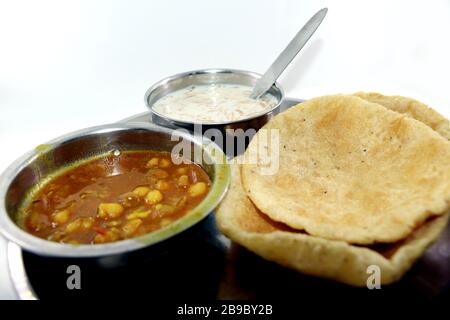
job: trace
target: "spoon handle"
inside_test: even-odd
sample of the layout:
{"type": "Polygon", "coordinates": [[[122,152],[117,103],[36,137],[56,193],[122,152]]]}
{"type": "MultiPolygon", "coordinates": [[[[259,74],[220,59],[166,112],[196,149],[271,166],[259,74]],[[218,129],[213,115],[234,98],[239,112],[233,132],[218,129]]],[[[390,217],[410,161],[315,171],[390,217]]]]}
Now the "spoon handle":
{"type": "Polygon", "coordinates": [[[256,83],[250,98],[257,99],[270,89],[273,84],[293,59],[304,46],[318,28],[325,17],[328,10],[327,8],[323,8],[316,13],[301,29],[263,75],[256,83]]]}

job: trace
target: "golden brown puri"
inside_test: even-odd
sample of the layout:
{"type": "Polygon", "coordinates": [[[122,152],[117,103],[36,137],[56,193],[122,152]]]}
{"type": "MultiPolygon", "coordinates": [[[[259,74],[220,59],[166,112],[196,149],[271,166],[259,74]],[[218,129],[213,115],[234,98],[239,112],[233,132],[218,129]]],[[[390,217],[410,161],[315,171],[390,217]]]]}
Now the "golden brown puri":
{"type": "Polygon", "coordinates": [[[351,95],[336,95],[316,98],[300,104],[278,115],[262,128],[268,130],[277,129],[279,133],[280,148],[279,159],[264,158],[258,151],[262,144],[269,149],[276,147],[259,138],[261,130],[251,142],[245,154],[249,159],[258,159],[257,164],[242,164],[242,182],[248,195],[256,206],[273,220],[284,223],[293,228],[303,230],[312,235],[327,239],[338,240],[359,244],[370,244],[380,242],[394,242],[406,237],[418,226],[431,216],[444,214],[449,209],[450,193],[450,143],[435,131],[419,121],[351,95]],[[268,161],[279,161],[279,169],[274,175],[263,175],[260,170],[268,161]]]}
{"type": "Polygon", "coordinates": [[[238,165],[232,164],[232,179],[230,189],[216,212],[217,223],[222,232],[231,239],[264,258],[307,274],[332,279],[355,286],[365,286],[368,275],[366,271],[368,266],[373,265],[379,266],[381,270],[381,284],[387,284],[398,280],[412,265],[416,259],[420,257],[424,250],[436,239],[447,223],[448,214],[443,214],[428,221],[409,235],[407,239],[378,251],[371,248],[348,244],[343,241],[329,240],[303,233],[290,231],[277,222],[273,222],[256,208],[247,196],[241,184],[240,173],[238,165]]]}
{"type": "Polygon", "coordinates": [[[424,123],[440,134],[448,140],[450,140],[450,127],[449,120],[425,104],[411,98],[399,96],[387,96],[377,93],[356,92],[354,95],[370,102],[377,103],[393,111],[404,114],[409,117],[413,118],[424,123]]]}

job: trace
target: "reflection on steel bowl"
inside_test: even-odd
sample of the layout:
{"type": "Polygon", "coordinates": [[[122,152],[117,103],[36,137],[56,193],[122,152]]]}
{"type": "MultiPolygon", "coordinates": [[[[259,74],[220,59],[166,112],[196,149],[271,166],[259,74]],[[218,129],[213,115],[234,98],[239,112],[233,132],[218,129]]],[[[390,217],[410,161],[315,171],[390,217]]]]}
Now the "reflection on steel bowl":
{"type": "Polygon", "coordinates": [[[200,222],[215,208],[227,190],[229,179],[229,169],[223,152],[209,140],[195,137],[189,134],[150,124],[135,124],[106,125],[85,129],[63,136],[37,148],[14,162],[3,174],[0,183],[0,226],[2,234],[25,249],[43,255],[81,257],[96,257],[122,253],[150,246],[176,235],[200,222]],[[153,217],[158,224],[145,223],[145,218],[153,217]],[[83,208],[81,198],[88,199],[90,204],[83,208]],[[185,147],[173,155],[176,146],[181,144],[185,147]],[[173,161],[184,157],[185,161],[177,164],[173,161]],[[92,176],[87,177],[85,172],[91,172],[92,176]],[[172,209],[180,211],[176,215],[172,209]],[[94,246],[86,243],[99,243],[94,246]]]}

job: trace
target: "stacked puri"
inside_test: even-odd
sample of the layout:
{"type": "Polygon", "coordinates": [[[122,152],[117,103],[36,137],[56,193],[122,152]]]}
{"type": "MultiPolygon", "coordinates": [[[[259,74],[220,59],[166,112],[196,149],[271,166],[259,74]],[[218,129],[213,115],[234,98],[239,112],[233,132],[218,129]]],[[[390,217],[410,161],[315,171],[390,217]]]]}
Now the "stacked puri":
{"type": "Polygon", "coordinates": [[[340,95],[319,97],[300,104],[276,116],[257,133],[244,155],[234,161],[232,172],[232,184],[229,192],[217,211],[217,221],[220,228],[227,236],[264,258],[308,274],[332,279],[356,286],[366,286],[368,265],[378,265],[381,270],[381,283],[386,284],[398,280],[440,234],[447,223],[450,204],[450,130],[448,120],[418,101],[401,97],[389,97],[376,94],[358,93],[354,95],[340,95]],[[279,137],[279,146],[266,137],[270,130],[275,130],[279,137]],[[267,167],[278,168],[271,174],[267,174],[267,167]]]}

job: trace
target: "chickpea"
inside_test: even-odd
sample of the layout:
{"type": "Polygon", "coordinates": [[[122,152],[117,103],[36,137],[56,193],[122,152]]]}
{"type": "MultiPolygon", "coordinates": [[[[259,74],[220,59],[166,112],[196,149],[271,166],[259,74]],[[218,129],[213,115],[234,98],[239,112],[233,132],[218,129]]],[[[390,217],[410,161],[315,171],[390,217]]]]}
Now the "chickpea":
{"type": "Polygon", "coordinates": [[[142,186],[135,188],[132,192],[140,197],[144,197],[150,190],[149,188],[144,186],[142,186]]]}
{"type": "Polygon", "coordinates": [[[189,177],[186,175],[181,175],[178,179],[178,186],[187,186],[189,183],[189,177]]]}
{"type": "Polygon", "coordinates": [[[97,234],[94,239],[94,243],[103,243],[107,242],[107,238],[106,235],[97,234]]]}
{"type": "Polygon", "coordinates": [[[149,168],[158,166],[159,160],[159,158],[153,158],[151,159],[147,162],[146,167],[149,168]]]}
{"type": "Polygon", "coordinates": [[[136,219],[126,222],[125,224],[122,228],[122,230],[124,233],[126,237],[128,237],[135,233],[136,231],[142,223],[142,220],[140,219],[136,219]]]}
{"type": "Polygon", "coordinates": [[[159,179],[163,179],[168,177],[169,175],[165,170],[157,168],[153,168],[155,169],[151,169],[146,173],[152,177],[159,179]]]}
{"type": "Polygon", "coordinates": [[[163,194],[158,190],[152,190],[146,195],[145,199],[147,203],[151,204],[155,204],[161,202],[163,198],[163,194]]]}
{"type": "Polygon", "coordinates": [[[116,227],[120,225],[121,223],[121,222],[116,220],[115,222],[114,220],[107,223],[108,228],[109,227],[116,227]]]}
{"type": "Polygon", "coordinates": [[[101,234],[97,234],[94,239],[94,242],[97,243],[105,243],[106,241],[106,236],[105,236],[101,234]]]}
{"type": "Polygon", "coordinates": [[[76,231],[82,228],[84,229],[88,229],[91,228],[94,222],[94,218],[90,217],[85,217],[87,218],[79,218],[71,222],[67,225],[65,230],[67,233],[71,233],[76,231]]]}
{"type": "Polygon", "coordinates": [[[127,215],[126,219],[129,220],[131,220],[139,218],[144,219],[150,216],[151,212],[151,210],[143,211],[138,209],[127,215]]]}
{"type": "Polygon", "coordinates": [[[204,182],[197,182],[189,187],[188,191],[190,196],[192,197],[196,197],[201,195],[206,192],[206,183],[204,182]]]}
{"type": "Polygon", "coordinates": [[[49,235],[47,239],[51,241],[60,241],[65,234],[63,233],[65,232],[58,231],[58,230],[53,233],[54,234],[49,235]]]}
{"type": "Polygon", "coordinates": [[[82,218],[81,221],[81,225],[84,229],[88,229],[92,227],[94,222],[94,218],[90,217],[86,217],[88,218],[82,218]]]}
{"type": "Polygon", "coordinates": [[[171,214],[175,211],[175,207],[171,205],[165,204],[157,204],[155,207],[155,208],[160,215],[162,216],[171,214]]]}
{"type": "Polygon", "coordinates": [[[76,231],[81,228],[82,223],[81,219],[77,219],[71,222],[66,226],[65,230],[67,233],[71,233],[76,231]]]}
{"type": "Polygon", "coordinates": [[[65,209],[64,210],[58,211],[55,213],[54,213],[52,218],[54,222],[55,222],[58,224],[63,224],[67,222],[69,220],[70,214],[69,210],[65,209]]]}
{"type": "Polygon", "coordinates": [[[112,218],[112,219],[120,217],[123,213],[124,209],[123,206],[118,203],[101,203],[98,207],[98,216],[101,218],[112,218]]]}
{"type": "Polygon", "coordinates": [[[164,227],[168,225],[172,222],[172,220],[167,218],[165,218],[161,220],[160,225],[162,227],[164,227]]]}
{"type": "Polygon", "coordinates": [[[165,190],[169,189],[170,185],[168,184],[170,183],[165,180],[158,180],[156,184],[156,188],[160,190],[165,190]]]}
{"type": "Polygon", "coordinates": [[[170,160],[164,158],[162,159],[161,160],[159,166],[161,168],[167,168],[169,167],[171,163],[170,160]]]}
{"type": "Polygon", "coordinates": [[[188,171],[186,167],[179,167],[181,168],[177,168],[176,172],[179,174],[187,174],[188,171]]]}
{"type": "Polygon", "coordinates": [[[97,243],[104,243],[116,241],[120,239],[120,230],[116,228],[112,228],[105,234],[97,234],[94,239],[94,242],[97,243]]]}

